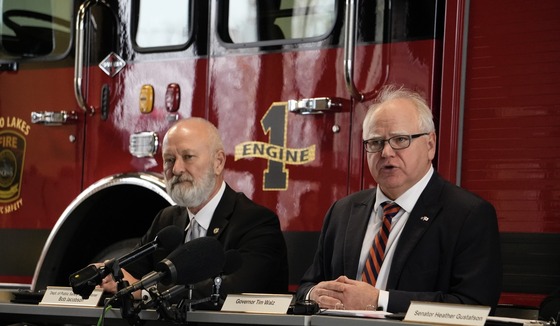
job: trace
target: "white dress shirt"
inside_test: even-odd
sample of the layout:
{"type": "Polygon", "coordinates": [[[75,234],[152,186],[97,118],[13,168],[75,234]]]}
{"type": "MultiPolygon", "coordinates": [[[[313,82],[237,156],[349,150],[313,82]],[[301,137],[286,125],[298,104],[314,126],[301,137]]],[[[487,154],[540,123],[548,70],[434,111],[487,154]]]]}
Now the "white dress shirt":
{"type": "MultiPolygon", "coordinates": [[[[389,273],[395,250],[401,234],[411,212],[421,194],[435,171],[432,166],[423,178],[394,201],[401,207],[400,211],[392,218],[391,229],[385,251],[385,255],[376,283],[375,287],[380,290],[378,301],[378,307],[382,307],[386,311],[389,298],[389,293],[385,291],[389,273]]],[[[356,279],[361,281],[361,274],[374,239],[382,224],[383,212],[381,204],[386,201],[391,201],[377,186],[376,195],[376,200],[374,204],[374,208],[370,217],[362,246],[356,279]]]]}
{"type": "Polygon", "coordinates": [[[206,236],[213,215],[222,197],[225,190],[226,185],[224,181],[222,181],[221,187],[215,196],[195,215],[187,208],[187,210],[190,221],[186,228],[187,235],[186,236],[185,241],[188,241],[194,239],[191,228],[196,225],[198,230],[193,233],[198,233],[198,237],[206,236]],[[195,219],[196,223],[193,223],[193,219],[195,219]]]}

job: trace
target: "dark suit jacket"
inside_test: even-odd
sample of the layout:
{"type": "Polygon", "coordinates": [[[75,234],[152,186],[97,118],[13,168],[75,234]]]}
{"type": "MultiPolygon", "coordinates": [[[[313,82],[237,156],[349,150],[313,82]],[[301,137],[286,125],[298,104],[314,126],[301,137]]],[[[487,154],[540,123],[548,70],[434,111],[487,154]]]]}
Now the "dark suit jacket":
{"type": "MultiPolygon", "coordinates": [[[[222,294],[247,292],[266,293],[288,293],[288,266],[286,245],[277,215],[270,210],[253,202],[242,193],[237,193],[226,185],[225,191],[215,211],[207,232],[207,236],[216,237],[223,245],[225,251],[232,249],[238,250],[242,258],[242,265],[237,271],[224,277],[221,289],[222,294]]],[[[140,246],[152,241],[160,230],[169,225],[176,225],[184,230],[189,220],[186,208],[178,206],[170,206],[160,211],[156,216],[150,228],[141,240],[140,246]]],[[[124,268],[138,279],[154,270],[155,264],[167,257],[169,251],[158,249],[152,254],[124,268]]],[[[209,296],[212,291],[212,284],[210,280],[195,284],[193,299],[201,299],[209,296]]]]}
{"type": "MultiPolygon", "coordinates": [[[[495,209],[491,204],[475,195],[444,180],[435,172],[414,207],[399,239],[388,278],[387,289],[389,293],[388,312],[406,312],[411,301],[423,301],[474,304],[496,307],[501,291],[501,264],[499,234],[495,209]]],[[[356,277],[360,252],[366,228],[375,200],[375,188],[352,194],[334,203],[326,215],[316,254],[312,264],[302,278],[298,292],[298,299],[302,299],[312,286],[322,281],[333,280],[342,275],[352,278],[356,277]]]]}

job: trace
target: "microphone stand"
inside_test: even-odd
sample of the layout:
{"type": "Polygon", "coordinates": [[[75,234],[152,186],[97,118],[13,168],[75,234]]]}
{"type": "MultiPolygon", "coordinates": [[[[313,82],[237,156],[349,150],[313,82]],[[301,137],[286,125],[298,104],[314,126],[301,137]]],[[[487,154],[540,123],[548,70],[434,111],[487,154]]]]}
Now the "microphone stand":
{"type": "Polygon", "coordinates": [[[181,300],[177,305],[175,311],[175,321],[184,324],[188,324],[188,313],[194,310],[191,306],[212,301],[216,306],[219,301],[219,291],[222,280],[220,276],[214,279],[214,282],[211,296],[193,301],[192,297],[194,286],[193,284],[186,285],[185,289],[187,290],[187,297],[181,300]]]}
{"type": "Polygon", "coordinates": [[[193,311],[192,305],[194,305],[207,302],[211,302],[215,307],[219,304],[220,296],[220,289],[222,282],[222,277],[221,275],[214,278],[212,288],[212,293],[209,297],[197,300],[192,300],[192,294],[194,286],[192,285],[188,285],[188,297],[180,302],[180,305],[186,302],[187,305],[185,311],[193,311]]]}
{"type": "Polygon", "coordinates": [[[160,316],[163,320],[178,321],[181,317],[179,311],[168,302],[158,291],[156,285],[147,289],[150,296],[149,300],[143,303],[143,309],[151,308],[155,307],[156,310],[160,316]]]}
{"type": "Polygon", "coordinates": [[[194,300],[192,298],[192,294],[194,286],[191,284],[188,285],[188,298],[183,300],[178,304],[177,308],[181,311],[182,305],[186,303],[186,304],[183,310],[184,312],[182,322],[187,323],[188,312],[193,311],[192,305],[208,302],[212,302],[213,305],[216,306],[219,304],[220,296],[220,288],[223,280],[221,275],[213,278],[212,292],[211,296],[202,299],[194,300]]]}
{"type": "MultiPolygon", "coordinates": [[[[131,293],[124,295],[120,298],[120,306],[121,314],[122,318],[127,320],[130,325],[141,325],[144,323],[140,319],[138,315],[138,310],[134,306],[134,300],[133,296],[131,293]]],[[[117,283],[117,291],[127,288],[129,286],[129,282],[124,279],[123,273],[120,267],[119,259],[112,259],[105,264],[106,268],[110,269],[114,278],[117,283]]]]}
{"type": "Polygon", "coordinates": [[[160,294],[156,285],[147,289],[150,299],[141,303],[136,309],[142,309],[155,308],[158,313],[163,320],[167,320],[182,324],[187,324],[188,313],[194,309],[191,306],[207,302],[211,302],[216,307],[220,301],[220,290],[223,279],[221,275],[213,278],[212,294],[208,297],[202,299],[194,300],[192,299],[193,293],[194,285],[176,286],[160,294]],[[170,303],[169,300],[184,295],[184,297],[175,305],[170,303]]]}
{"type": "MultiPolygon", "coordinates": [[[[138,317],[139,310],[134,305],[134,300],[133,296],[130,292],[129,294],[124,295],[120,298],[121,308],[120,306],[122,318],[127,320],[130,325],[142,325],[143,321],[138,317]]],[[[129,282],[125,280],[122,280],[116,284],[118,284],[118,290],[121,290],[129,286],[129,282]]]]}
{"type": "MultiPolygon", "coordinates": [[[[192,306],[192,304],[200,303],[198,302],[193,301],[192,297],[194,285],[190,284],[186,285],[187,293],[187,298],[181,300],[177,305],[177,311],[179,315],[180,313],[180,319],[182,323],[188,323],[187,320],[188,312],[193,311],[192,306]]],[[[204,302],[206,301],[202,301],[200,302],[204,302]]]]}
{"type": "Polygon", "coordinates": [[[219,304],[220,296],[220,288],[223,280],[221,275],[215,277],[213,281],[212,292],[210,299],[214,306],[216,306],[219,304]]]}

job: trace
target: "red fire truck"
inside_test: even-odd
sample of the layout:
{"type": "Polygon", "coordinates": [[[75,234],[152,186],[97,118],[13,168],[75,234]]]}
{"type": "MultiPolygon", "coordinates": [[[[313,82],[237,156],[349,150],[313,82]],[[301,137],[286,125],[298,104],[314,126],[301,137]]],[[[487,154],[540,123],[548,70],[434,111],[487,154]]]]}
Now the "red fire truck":
{"type": "Polygon", "coordinates": [[[398,83],[423,92],[432,105],[437,124],[438,146],[435,168],[446,178],[490,200],[498,210],[504,260],[504,291],[500,303],[537,306],[544,296],[560,285],[560,18],[560,3],[556,0],[523,1],[445,0],[165,0],[2,0],[0,4],[0,279],[6,287],[28,286],[37,291],[49,285],[68,285],[68,276],[93,261],[124,252],[145,231],[158,210],[173,203],[163,187],[160,142],[169,125],[182,117],[201,116],[216,124],[224,138],[227,155],[225,179],[235,189],[277,212],[289,247],[292,290],[312,258],[324,214],[333,201],[355,191],[375,185],[368,173],[361,142],[361,121],[372,98],[383,84],[398,83]]]}

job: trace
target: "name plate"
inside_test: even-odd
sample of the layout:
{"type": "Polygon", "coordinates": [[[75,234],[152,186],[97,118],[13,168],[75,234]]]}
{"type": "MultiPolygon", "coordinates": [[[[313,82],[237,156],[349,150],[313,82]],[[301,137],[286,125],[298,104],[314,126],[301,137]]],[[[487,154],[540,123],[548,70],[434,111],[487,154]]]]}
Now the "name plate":
{"type": "Polygon", "coordinates": [[[220,311],[237,312],[265,313],[278,314],[286,314],[287,312],[293,297],[292,295],[274,294],[245,293],[243,294],[228,294],[220,311]]]}
{"type": "Polygon", "coordinates": [[[79,295],[73,292],[72,288],[68,287],[58,287],[48,286],[42,299],[39,304],[46,305],[55,305],[78,306],[84,306],[93,307],[97,306],[101,298],[103,291],[101,288],[97,288],[93,290],[93,291],[87,300],[85,300],[79,295]]]}
{"type": "Polygon", "coordinates": [[[434,324],[459,325],[474,326],[483,326],[485,323],[490,311],[490,307],[458,304],[439,303],[429,302],[422,302],[412,301],[410,306],[405,316],[404,321],[434,324]]]}

